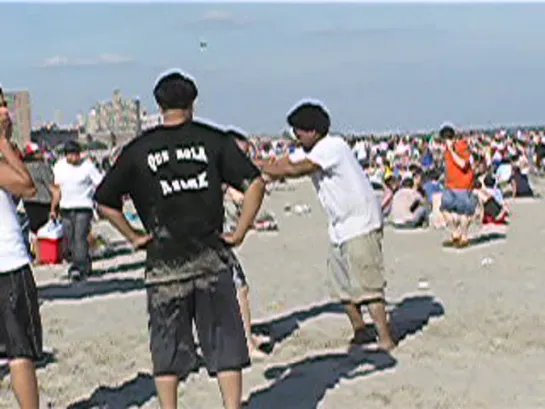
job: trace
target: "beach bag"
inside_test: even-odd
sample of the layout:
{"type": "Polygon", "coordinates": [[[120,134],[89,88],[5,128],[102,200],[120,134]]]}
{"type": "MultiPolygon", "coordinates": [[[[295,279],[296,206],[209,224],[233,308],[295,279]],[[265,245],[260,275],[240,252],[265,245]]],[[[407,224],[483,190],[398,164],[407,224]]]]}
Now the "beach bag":
{"type": "Polygon", "coordinates": [[[54,220],[50,220],[43,226],[38,230],[37,235],[38,239],[57,240],[63,238],[63,231],[61,222],[54,220]]]}

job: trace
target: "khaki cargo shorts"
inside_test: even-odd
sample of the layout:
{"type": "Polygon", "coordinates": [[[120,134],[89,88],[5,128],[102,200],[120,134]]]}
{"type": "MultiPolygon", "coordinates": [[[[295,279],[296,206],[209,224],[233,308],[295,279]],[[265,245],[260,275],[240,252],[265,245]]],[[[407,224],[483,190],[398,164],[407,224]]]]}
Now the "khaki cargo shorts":
{"type": "Polygon", "coordinates": [[[377,230],[355,237],[339,245],[330,244],[328,260],[328,280],[332,297],[344,301],[350,301],[354,303],[361,303],[372,299],[383,298],[386,281],[384,277],[384,264],[382,250],[382,230],[377,230]]]}

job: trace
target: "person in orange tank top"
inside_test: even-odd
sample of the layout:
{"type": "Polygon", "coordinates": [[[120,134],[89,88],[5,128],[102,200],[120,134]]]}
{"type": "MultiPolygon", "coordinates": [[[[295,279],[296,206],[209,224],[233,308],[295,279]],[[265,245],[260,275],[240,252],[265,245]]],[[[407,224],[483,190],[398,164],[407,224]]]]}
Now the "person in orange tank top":
{"type": "Polygon", "coordinates": [[[468,230],[478,202],[472,191],[474,182],[474,172],[468,142],[459,137],[451,126],[444,126],[440,132],[440,138],[445,141],[445,151],[444,155],[445,165],[445,190],[442,197],[441,209],[452,237],[443,245],[461,248],[468,246],[468,230]]]}

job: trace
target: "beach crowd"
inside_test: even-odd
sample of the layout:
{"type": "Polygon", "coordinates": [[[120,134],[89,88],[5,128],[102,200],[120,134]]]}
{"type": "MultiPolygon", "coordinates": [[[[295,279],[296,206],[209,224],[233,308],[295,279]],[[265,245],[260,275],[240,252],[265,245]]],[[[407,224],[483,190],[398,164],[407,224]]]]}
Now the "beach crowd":
{"type": "Polygon", "coordinates": [[[213,126],[193,119],[193,108],[199,92],[193,80],[175,71],[162,77],[152,90],[164,122],[99,161],[85,152],[77,141],[66,142],[60,155],[29,143],[19,151],[10,141],[12,124],[4,99],[0,114],[0,299],[0,343],[9,362],[13,390],[21,408],[37,409],[39,400],[34,364],[43,353],[38,297],[31,266],[40,259],[36,236],[43,226],[57,220],[63,231],[63,254],[71,281],[81,281],[92,275],[90,236],[94,220],[103,219],[116,228],[136,250],[147,251],[145,278],[149,324],[149,341],[155,385],[162,409],[177,408],[177,388],[197,364],[200,354],[210,375],[217,378],[225,409],[241,409],[242,371],[255,359],[267,358],[261,347],[270,340],[252,334],[248,280],[233,249],[242,243],[255,222],[269,183],[309,176],[328,218],[328,280],[331,296],[342,304],[353,331],[348,347],[370,346],[376,351],[388,353],[398,344],[386,310],[386,281],[382,247],[385,223],[396,229],[446,228],[450,235],[442,245],[462,250],[470,245],[469,229],[473,223],[508,225],[511,216],[505,197],[535,197],[530,176],[542,174],[545,156],[545,135],[542,130],[485,131],[461,131],[449,124],[438,127],[434,135],[344,138],[330,134],[331,118],[324,105],[302,102],[285,118],[290,129],[289,138],[267,140],[249,136],[240,131],[213,126]],[[144,229],[138,230],[127,218],[125,207],[130,200],[144,229]],[[377,332],[370,332],[361,311],[366,306],[377,332]],[[226,223],[227,203],[235,203],[235,212],[226,223]],[[193,335],[193,324],[198,334],[198,348],[193,335]]]}

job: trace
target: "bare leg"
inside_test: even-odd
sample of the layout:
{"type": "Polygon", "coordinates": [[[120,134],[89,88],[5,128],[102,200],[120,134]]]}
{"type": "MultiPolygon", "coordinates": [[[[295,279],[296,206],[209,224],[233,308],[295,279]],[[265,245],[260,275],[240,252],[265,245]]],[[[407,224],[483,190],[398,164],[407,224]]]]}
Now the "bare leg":
{"type": "Polygon", "coordinates": [[[352,340],[351,339],[351,344],[355,345],[359,345],[368,342],[374,342],[375,339],[373,334],[368,332],[366,328],[366,324],[364,320],[362,315],[360,306],[352,302],[343,302],[346,313],[349,319],[352,326],[354,332],[354,336],[352,340]]]}
{"type": "Polygon", "coordinates": [[[459,228],[460,234],[460,240],[463,242],[467,242],[468,238],[469,227],[471,223],[471,216],[467,216],[463,215],[464,216],[459,216],[460,218],[460,230],[459,228]]]}
{"type": "Polygon", "coordinates": [[[454,242],[458,240],[459,240],[460,236],[459,227],[459,218],[457,214],[447,212],[443,212],[443,217],[451,234],[451,241],[454,242]]]}
{"type": "Polygon", "coordinates": [[[9,362],[10,369],[12,388],[21,409],[39,409],[39,400],[38,385],[34,363],[28,359],[15,359],[9,362]]]}
{"type": "Polygon", "coordinates": [[[351,302],[344,302],[345,311],[349,319],[353,329],[355,333],[356,332],[365,328],[365,322],[364,322],[360,307],[355,304],[351,302]]]}
{"type": "Polygon", "coordinates": [[[249,288],[246,284],[237,291],[237,296],[243,322],[244,329],[248,347],[249,353],[251,358],[258,359],[266,357],[267,355],[259,349],[259,340],[251,334],[251,315],[249,301],[249,288]]]}
{"type": "Polygon", "coordinates": [[[222,396],[224,407],[224,409],[241,409],[242,391],[242,375],[241,371],[225,371],[218,373],[218,380],[222,396]]]}
{"type": "Polygon", "coordinates": [[[395,343],[393,340],[387,318],[386,310],[384,302],[381,301],[377,302],[373,302],[368,305],[369,312],[375,324],[379,338],[378,345],[379,348],[387,351],[392,349],[395,347],[395,343]]]}
{"type": "Polygon", "coordinates": [[[177,376],[171,375],[167,375],[165,376],[161,376],[155,377],[155,384],[160,405],[161,409],[177,409],[177,389],[179,381],[177,376]]]}

